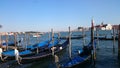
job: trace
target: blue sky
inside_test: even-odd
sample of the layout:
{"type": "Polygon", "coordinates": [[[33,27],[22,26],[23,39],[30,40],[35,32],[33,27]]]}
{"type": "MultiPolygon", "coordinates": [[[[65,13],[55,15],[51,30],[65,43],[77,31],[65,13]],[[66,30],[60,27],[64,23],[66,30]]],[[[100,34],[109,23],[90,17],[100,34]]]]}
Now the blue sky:
{"type": "Polygon", "coordinates": [[[71,29],[75,29],[79,26],[83,26],[86,27],[91,25],[91,20],[93,16],[95,23],[96,24],[100,24],[103,20],[105,24],[106,23],[115,24],[120,24],[120,0],[0,0],[0,23],[3,27],[0,30],[0,31],[4,32],[15,31],[41,31],[43,32],[50,31],[52,27],[54,31],[61,31],[68,30],[68,26],[71,26],[71,29]]]}

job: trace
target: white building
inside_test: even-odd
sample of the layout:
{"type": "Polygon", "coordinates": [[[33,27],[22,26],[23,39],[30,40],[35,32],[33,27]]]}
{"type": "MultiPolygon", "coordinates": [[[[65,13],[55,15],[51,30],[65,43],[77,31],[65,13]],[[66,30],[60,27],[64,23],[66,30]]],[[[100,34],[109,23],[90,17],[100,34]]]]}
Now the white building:
{"type": "Polygon", "coordinates": [[[95,26],[97,29],[102,30],[112,30],[112,25],[110,24],[103,24],[95,26]]]}
{"type": "Polygon", "coordinates": [[[106,28],[104,29],[108,30],[112,30],[112,25],[111,24],[107,24],[106,28]]]}

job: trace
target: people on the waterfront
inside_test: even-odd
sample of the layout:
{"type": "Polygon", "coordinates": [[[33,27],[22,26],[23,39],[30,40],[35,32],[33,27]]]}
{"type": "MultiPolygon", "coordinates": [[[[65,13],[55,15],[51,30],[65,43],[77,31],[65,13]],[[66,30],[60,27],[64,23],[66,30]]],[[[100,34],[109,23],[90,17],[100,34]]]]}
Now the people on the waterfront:
{"type": "Polygon", "coordinates": [[[17,47],[15,47],[14,51],[16,62],[17,60],[18,64],[20,64],[21,58],[19,55],[19,50],[18,52],[17,47]]]}
{"type": "Polygon", "coordinates": [[[3,53],[2,46],[0,44],[0,57],[2,61],[4,61],[2,57],[2,51],[3,53]]]}

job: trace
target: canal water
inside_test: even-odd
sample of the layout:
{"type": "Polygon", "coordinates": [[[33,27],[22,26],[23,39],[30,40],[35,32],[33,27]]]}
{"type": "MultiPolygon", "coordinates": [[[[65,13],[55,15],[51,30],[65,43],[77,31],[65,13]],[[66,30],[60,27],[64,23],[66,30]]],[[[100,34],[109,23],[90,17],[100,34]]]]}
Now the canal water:
{"type": "MultiPolygon", "coordinates": [[[[115,41],[115,51],[113,51],[113,40],[99,40],[99,45],[97,45],[96,55],[97,59],[96,58],[96,62],[95,66],[92,62],[90,63],[85,64],[77,68],[120,68],[120,64],[118,60],[118,41],[115,41]]],[[[54,61],[54,57],[50,56],[45,58],[38,60],[40,61],[34,61],[34,62],[20,65],[18,65],[14,62],[16,61],[11,61],[2,63],[1,61],[0,66],[0,68],[56,68],[55,62],[54,61]]],[[[76,54],[77,56],[77,51],[83,47],[83,40],[81,39],[74,39],[71,41],[72,45],[72,56],[73,58],[76,54]]],[[[59,57],[60,64],[67,62],[69,59],[69,55],[68,48],[57,54],[58,58],[59,57]]],[[[87,36],[85,38],[86,46],[90,41],[90,31],[86,31],[85,33],[87,36]]],[[[44,40],[48,39],[48,34],[43,34],[45,35],[41,36],[40,41],[44,41],[44,40]]],[[[99,33],[100,35],[105,34],[109,34],[112,32],[110,31],[100,31],[99,33]]],[[[36,42],[36,38],[30,39],[31,43],[30,41],[30,44],[34,44],[36,42]]],[[[72,35],[80,35],[83,33],[81,32],[72,32],[72,35]]],[[[68,32],[61,32],[61,34],[60,32],[61,36],[67,36],[68,34],[68,32]]]]}

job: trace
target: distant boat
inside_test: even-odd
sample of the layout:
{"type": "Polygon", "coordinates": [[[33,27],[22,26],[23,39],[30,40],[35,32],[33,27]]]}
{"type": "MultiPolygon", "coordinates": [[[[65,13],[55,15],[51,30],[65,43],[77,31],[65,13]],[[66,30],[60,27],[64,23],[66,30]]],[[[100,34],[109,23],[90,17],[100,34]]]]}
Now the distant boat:
{"type": "MultiPolygon", "coordinates": [[[[104,35],[102,36],[94,36],[94,39],[98,39],[97,38],[100,40],[113,40],[114,39],[113,35],[104,35]]],[[[118,40],[118,35],[116,35],[115,39],[118,40]]]]}
{"type": "MultiPolygon", "coordinates": [[[[81,35],[73,35],[75,36],[71,36],[71,39],[80,39],[86,36],[84,35],[85,36],[81,35]]],[[[67,36],[65,37],[60,37],[60,39],[65,39],[70,38],[67,36]]]]}
{"type": "Polygon", "coordinates": [[[33,37],[40,37],[40,35],[38,34],[33,34],[33,37]]]}

